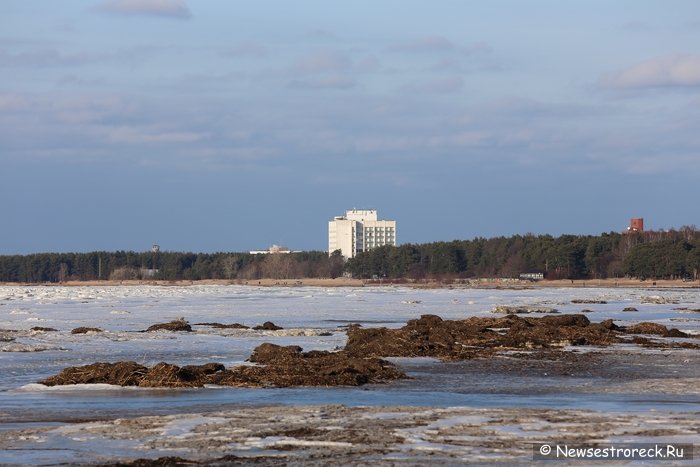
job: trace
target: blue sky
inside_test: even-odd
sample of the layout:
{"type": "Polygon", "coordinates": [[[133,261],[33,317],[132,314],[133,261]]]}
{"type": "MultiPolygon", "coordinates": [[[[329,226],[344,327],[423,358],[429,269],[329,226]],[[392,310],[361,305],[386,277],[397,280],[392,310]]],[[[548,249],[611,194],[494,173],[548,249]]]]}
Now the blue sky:
{"type": "Polygon", "coordinates": [[[532,1],[287,1],[161,0],[47,1],[3,0],[0,10],[0,195],[3,201],[0,255],[49,251],[147,250],[153,242],[173,251],[243,251],[278,244],[305,250],[327,248],[327,220],[352,208],[377,208],[381,218],[396,219],[399,243],[411,243],[529,233],[592,234],[625,228],[630,217],[644,217],[647,227],[660,229],[700,223],[697,188],[700,177],[700,3],[695,0],[532,1]]]}

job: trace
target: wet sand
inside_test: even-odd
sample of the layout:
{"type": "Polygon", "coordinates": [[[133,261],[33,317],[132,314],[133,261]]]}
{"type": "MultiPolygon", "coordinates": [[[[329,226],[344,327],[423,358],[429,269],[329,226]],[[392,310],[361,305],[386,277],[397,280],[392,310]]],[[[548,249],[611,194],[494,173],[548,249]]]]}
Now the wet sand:
{"type": "MultiPolygon", "coordinates": [[[[637,441],[671,443],[688,443],[696,441],[700,427],[700,418],[695,414],[630,414],[594,412],[581,410],[533,409],[422,408],[418,407],[349,407],[328,405],[295,407],[248,407],[215,413],[123,419],[97,423],[82,423],[66,427],[30,430],[6,435],[3,445],[17,436],[39,439],[57,431],[66,438],[80,439],[97,449],[99,443],[128,445],[145,456],[138,462],[97,457],[94,461],[117,465],[374,465],[450,465],[504,463],[524,464],[532,460],[532,443],[591,444],[637,441]]],[[[53,454],[56,461],[61,461],[66,454],[57,449],[53,454]]]]}

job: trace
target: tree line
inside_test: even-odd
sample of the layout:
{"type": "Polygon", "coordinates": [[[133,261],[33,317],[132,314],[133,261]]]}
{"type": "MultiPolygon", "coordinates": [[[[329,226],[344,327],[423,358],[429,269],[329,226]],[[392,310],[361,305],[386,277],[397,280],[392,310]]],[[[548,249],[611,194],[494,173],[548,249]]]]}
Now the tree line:
{"type": "Polygon", "coordinates": [[[519,235],[486,239],[460,240],[422,244],[406,244],[396,247],[386,246],[361,254],[347,262],[345,269],[355,277],[372,278],[447,279],[485,277],[517,277],[524,273],[542,273],[546,279],[589,279],[623,277],[666,279],[700,278],[700,232],[694,227],[684,227],[678,230],[621,233],[612,232],[594,236],[563,235],[558,237],[547,235],[519,235]]]}
{"type": "Polygon", "coordinates": [[[131,251],[75,253],[48,253],[0,256],[0,282],[27,282],[32,283],[69,281],[149,279],[156,280],[182,280],[225,279],[229,280],[333,278],[346,274],[357,278],[420,279],[440,280],[482,277],[517,277],[523,273],[542,273],[547,279],[587,279],[625,277],[657,279],[700,278],[700,232],[694,227],[684,227],[679,230],[638,232],[622,234],[614,232],[593,236],[562,235],[558,237],[531,234],[502,237],[381,247],[361,254],[345,262],[338,251],[330,255],[321,251],[259,255],[244,253],[135,252],[131,251]]]}
{"type": "Polygon", "coordinates": [[[135,280],[139,279],[162,280],[201,280],[206,279],[249,280],[265,278],[281,279],[304,278],[334,278],[342,275],[344,265],[343,258],[337,254],[330,256],[325,252],[316,251],[284,254],[216,253],[150,252],[119,251],[115,252],[99,251],[86,253],[45,253],[26,255],[0,256],[0,282],[28,282],[33,283],[50,282],[106,280],[135,280]]]}

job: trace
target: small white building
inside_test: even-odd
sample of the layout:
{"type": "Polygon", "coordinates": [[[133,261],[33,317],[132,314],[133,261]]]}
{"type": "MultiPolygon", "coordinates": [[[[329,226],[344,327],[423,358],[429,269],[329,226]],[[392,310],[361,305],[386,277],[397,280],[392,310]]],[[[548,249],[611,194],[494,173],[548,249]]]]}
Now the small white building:
{"type": "Polygon", "coordinates": [[[362,252],[386,245],[396,245],[396,220],[378,220],[377,210],[362,210],[354,209],[346,211],[345,216],[337,216],[329,222],[329,255],[339,249],[345,258],[351,258],[362,252]]]}
{"type": "Polygon", "coordinates": [[[275,254],[280,253],[285,254],[292,253],[292,251],[288,248],[284,246],[274,244],[267,250],[257,250],[251,251],[248,253],[253,254],[275,254]]]}

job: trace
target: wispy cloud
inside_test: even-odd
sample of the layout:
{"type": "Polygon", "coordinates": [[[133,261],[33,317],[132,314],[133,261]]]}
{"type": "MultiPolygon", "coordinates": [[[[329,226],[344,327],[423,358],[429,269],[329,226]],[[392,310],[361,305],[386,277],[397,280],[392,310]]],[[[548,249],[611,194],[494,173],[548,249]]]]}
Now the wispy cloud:
{"type": "Polygon", "coordinates": [[[628,68],[605,76],[600,80],[600,84],[605,87],[619,89],[637,89],[667,87],[689,87],[700,86],[700,56],[683,55],[679,56],[658,57],[639,63],[628,68]]]}
{"type": "Polygon", "coordinates": [[[317,79],[294,79],[289,84],[289,88],[306,89],[349,89],[354,87],[358,84],[354,79],[342,76],[330,76],[326,77],[322,77],[317,79]]]}
{"type": "Polygon", "coordinates": [[[352,66],[352,60],[344,53],[337,51],[328,50],[326,51],[321,51],[307,55],[297,63],[296,68],[303,72],[310,73],[339,72],[349,70],[352,66]]]}
{"type": "Polygon", "coordinates": [[[308,31],[305,35],[306,38],[314,41],[323,42],[327,42],[336,41],[338,38],[334,33],[324,29],[319,28],[315,28],[308,31]]]}
{"type": "Polygon", "coordinates": [[[447,57],[440,59],[425,67],[426,71],[442,73],[460,74],[464,73],[485,72],[498,72],[502,71],[502,66],[490,60],[475,60],[465,59],[461,57],[447,57]]]}
{"type": "Polygon", "coordinates": [[[442,36],[428,36],[408,42],[398,44],[392,47],[392,50],[400,52],[425,52],[448,51],[454,50],[456,47],[454,43],[442,36]]]}
{"type": "Polygon", "coordinates": [[[650,32],[654,30],[654,29],[650,24],[643,22],[635,20],[629,20],[622,24],[621,27],[623,30],[635,32],[650,32]]]}
{"type": "Polygon", "coordinates": [[[46,49],[28,52],[14,53],[7,52],[6,50],[0,49],[0,68],[7,67],[38,67],[77,66],[95,62],[107,58],[107,54],[85,52],[73,53],[63,53],[53,49],[46,49]]]}
{"type": "Polygon", "coordinates": [[[184,0],[104,0],[95,7],[101,12],[113,14],[140,15],[146,15],[180,19],[187,19],[191,17],[191,13],[184,0]]]}
{"type": "Polygon", "coordinates": [[[74,74],[67,74],[60,77],[55,81],[58,86],[67,86],[80,87],[99,86],[104,85],[107,81],[103,78],[92,78],[88,79],[74,74]]]}
{"type": "Polygon", "coordinates": [[[16,52],[8,52],[5,48],[0,48],[0,68],[47,68],[78,67],[111,61],[115,61],[132,65],[140,62],[168,50],[169,48],[148,46],[138,46],[115,51],[99,51],[87,50],[66,52],[51,48],[45,48],[16,52]]]}
{"type": "Polygon", "coordinates": [[[262,57],[267,55],[268,51],[266,47],[256,42],[246,41],[222,49],[220,53],[223,56],[228,58],[251,57],[262,57]]]}
{"type": "Polygon", "coordinates": [[[189,73],[182,76],[181,82],[190,85],[199,86],[204,83],[211,84],[222,84],[226,85],[244,80],[251,80],[251,75],[245,71],[232,71],[234,72],[220,73],[189,73]]]}
{"type": "Polygon", "coordinates": [[[463,89],[465,82],[463,77],[457,75],[453,75],[426,81],[412,83],[404,87],[405,91],[414,92],[429,93],[442,94],[459,92],[463,89]]]}
{"type": "Polygon", "coordinates": [[[182,131],[164,131],[157,128],[120,127],[110,130],[108,137],[108,141],[112,143],[123,144],[139,144],[180,143],[192,143],[207,138],[207,135],[198,132],[182,131]]]}
{"type": "Polygon", "coordinates": [[[24,97],[18,94],[10,93],[0,93],[0,112],[7,111],[22,111],[28,109],[30,105],[29,101],[24,97]]]}
{"type": "Polygon", "coordinates": [[[349,89],[357,86],[356,73],[371,71],[373,66],[371,62],[355,63],[352,57],[343,51],[333,50],[320,50],[303,56],[284,72],[289,77],[287,87],[293,89],[349,89]]]}
{"type": "Polygon", "coordinates": [[[390,49],[395,52],[416,53],[459,52],[457,53],[471,54],[481,52],[490,52],[491,48],[486,43],[478,42],[464,46],[464,45],[457,44],[441,35],[432,35],[392,46],[390,49]]]}

